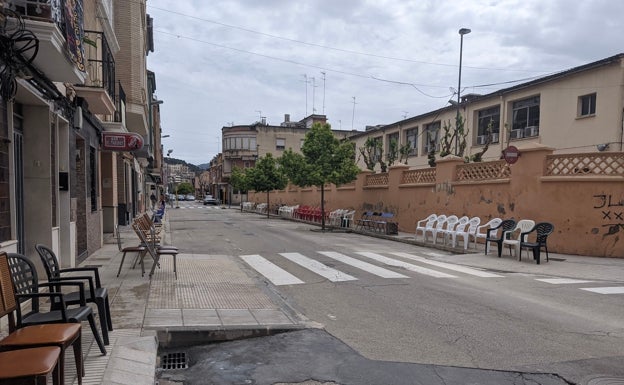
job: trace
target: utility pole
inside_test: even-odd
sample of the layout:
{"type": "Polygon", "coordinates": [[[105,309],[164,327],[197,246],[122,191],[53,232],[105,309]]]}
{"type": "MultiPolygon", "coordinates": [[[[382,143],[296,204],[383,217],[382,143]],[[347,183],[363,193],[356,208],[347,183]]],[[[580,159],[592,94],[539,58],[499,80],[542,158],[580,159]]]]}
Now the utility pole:
{"type": "Polygon", "coordinates": [[[352,131],[354,128],[354,119],[355,113],[356,97],[354,96],[352,97],[353,101],[353,105],[352,122],[352,131]]]}
{"type": "Polygon", "coordinates": [[[316,111],[315,106],[315,87],[316,89],[315,81],[315,77],[311,77],[312,81],[313,97],[313,105],[312,114],[315,114],[316,111]]]}
{"type": "Polygon", "coordinates": [[[325,115],[325,91],[326,77],[326,73],[323,71],[321,71],[322,76],[323,74],[322,80],[323,78],[323,101],[322,110],[322,114],[325,115]]]}
{"type": "Polygon", "coordinates": [[[308,82],[307,74],[303,74],[305,86],[305,115],[307,118],[308,112],[308,98],[307,87],[309,80],[308,82]]]}

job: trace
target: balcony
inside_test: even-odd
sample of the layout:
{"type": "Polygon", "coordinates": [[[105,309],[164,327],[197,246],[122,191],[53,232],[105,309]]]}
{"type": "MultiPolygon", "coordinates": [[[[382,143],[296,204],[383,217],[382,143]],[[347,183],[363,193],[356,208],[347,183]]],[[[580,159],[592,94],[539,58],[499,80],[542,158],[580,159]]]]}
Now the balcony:
{"type": "Polygon", "coordinates": [[[39,50],[32,64],[45,74],[51,81],[75,84],[81,84],[85,82],[86,76],[81,32],[83,24],[82,13],[82,1],[76,1],[76,7],[81,7],[78,13],[75,9],[65,10],[65,0],[8,0],[5,6],[16,14],[7,11],[7,29],[17,29],[20,25],[20,17],[25,29],[33,33],[39,42],[39,50]],[[67,16],[76,22],[72,30],[65,29],[67,16]]]}
{"type": "Polygon", "coordinates": [[[126,122],[126,96],[123,88],[120,82],[113,83],[117,86],[113,93],[114,97],[114,102],[115,110],[112,116],[108,117],[109,120],[104,120],[102,123],[105,128],[105,131],[122,132],[128,132],[126,122]]]}
{"type": "Polygon", "coordinates": [[[90,111],[96,114],[107,115],[113,115],[116,111],[114,102],[115,94],[115,63],[113,55],[110,49],[106,38],[103,32],[93,31],[85,31],[84,42],[84,46],[86,62],[86,67],[88,76],[84,85],[74,86],[78,96],[83,98],[88,102],[90,111]]]}

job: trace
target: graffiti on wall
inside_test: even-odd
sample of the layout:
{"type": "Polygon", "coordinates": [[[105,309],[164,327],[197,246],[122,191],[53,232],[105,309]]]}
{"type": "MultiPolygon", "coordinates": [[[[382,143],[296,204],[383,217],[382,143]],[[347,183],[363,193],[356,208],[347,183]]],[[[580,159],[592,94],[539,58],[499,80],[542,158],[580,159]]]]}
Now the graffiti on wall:
{"type": "Polygon", "coordinates": [[[603,223],[602,227],[606,227],[608,232],[603,235],[612,235],[618,233],[620,229],[624,229],[624,198],[616,199],[610,194],[601,194],[592,196],[595,200],[594,209],[599,210],[601,214],[601,219],[603,223]]]}

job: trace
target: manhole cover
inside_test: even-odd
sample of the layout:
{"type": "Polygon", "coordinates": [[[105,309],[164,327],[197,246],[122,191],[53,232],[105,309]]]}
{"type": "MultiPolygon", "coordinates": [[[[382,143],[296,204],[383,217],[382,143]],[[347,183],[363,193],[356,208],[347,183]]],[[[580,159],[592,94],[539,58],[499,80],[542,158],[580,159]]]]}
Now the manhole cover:
{"type": "Polygon", "coordinates": [[[184,369],[188,368],[188,362],[186,352],[174,352],[172,353],[168,353],[163,356],[161,362],[161,367],[163,370],[167,370],[184,369]]]}

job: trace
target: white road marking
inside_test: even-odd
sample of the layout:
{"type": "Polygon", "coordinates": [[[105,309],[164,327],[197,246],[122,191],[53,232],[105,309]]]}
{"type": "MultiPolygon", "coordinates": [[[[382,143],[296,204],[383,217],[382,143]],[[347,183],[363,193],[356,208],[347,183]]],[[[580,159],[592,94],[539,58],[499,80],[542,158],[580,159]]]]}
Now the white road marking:
{"type": "Polygon", "coordinates": [[[333,259],[352,266],[383,278],[409,278],[409,277],[387,269],[353,258],[337,252],[327,251],[319,251],[319,253],[333,259]]]}
{"type": "Polygon", "coordinates": [[[586,280],[571,279],[565,278],[552,278],[550,279],[536,279],[536,281],[545,282],[545,283],[554,284],[573,284],[586,283],[590,283],[594,281],[586,280]]]}
{"type": "Polygon", "coordinates": [[[239,257],[244,260],[249,265],[265,277],[275,285],[285,285],[302,284],[305,282],[298,278],[269,261],[259,255],[244,255],[239,257]]]}
{"type": "Polygon", "coordinates": [[[350,281],[358,279],[340,271],[329,267],[313,259],[307,257],[299,253],[279,253],[289,260],[333,282],[350,281]]]}
{"type": "Polygon", "coordinates": [[[503,276],[472,268],[448,263],[437,261],[435,261],[407,253],[397,252],[390,253],[398,256],[417,261],[423,263],[467,274],[485,278],[502,278],[503,276]]]}
{"type": "Polygon", "coordinates": [[[624,294],[624,286],[620,287],[606,287],[586,288],[581,288],[581,290],[584,290],[596,293],[603,294],[624,294]]]}
{"type": "Polygon", "coordinates": [[[401,267],[414,272],[439,278],[458,278],[453,275],[422,267],[401,261],[389,258],[376,253],[370,252],[358,252],[356,253],[366,257],[391,266],[401,267]]]}

